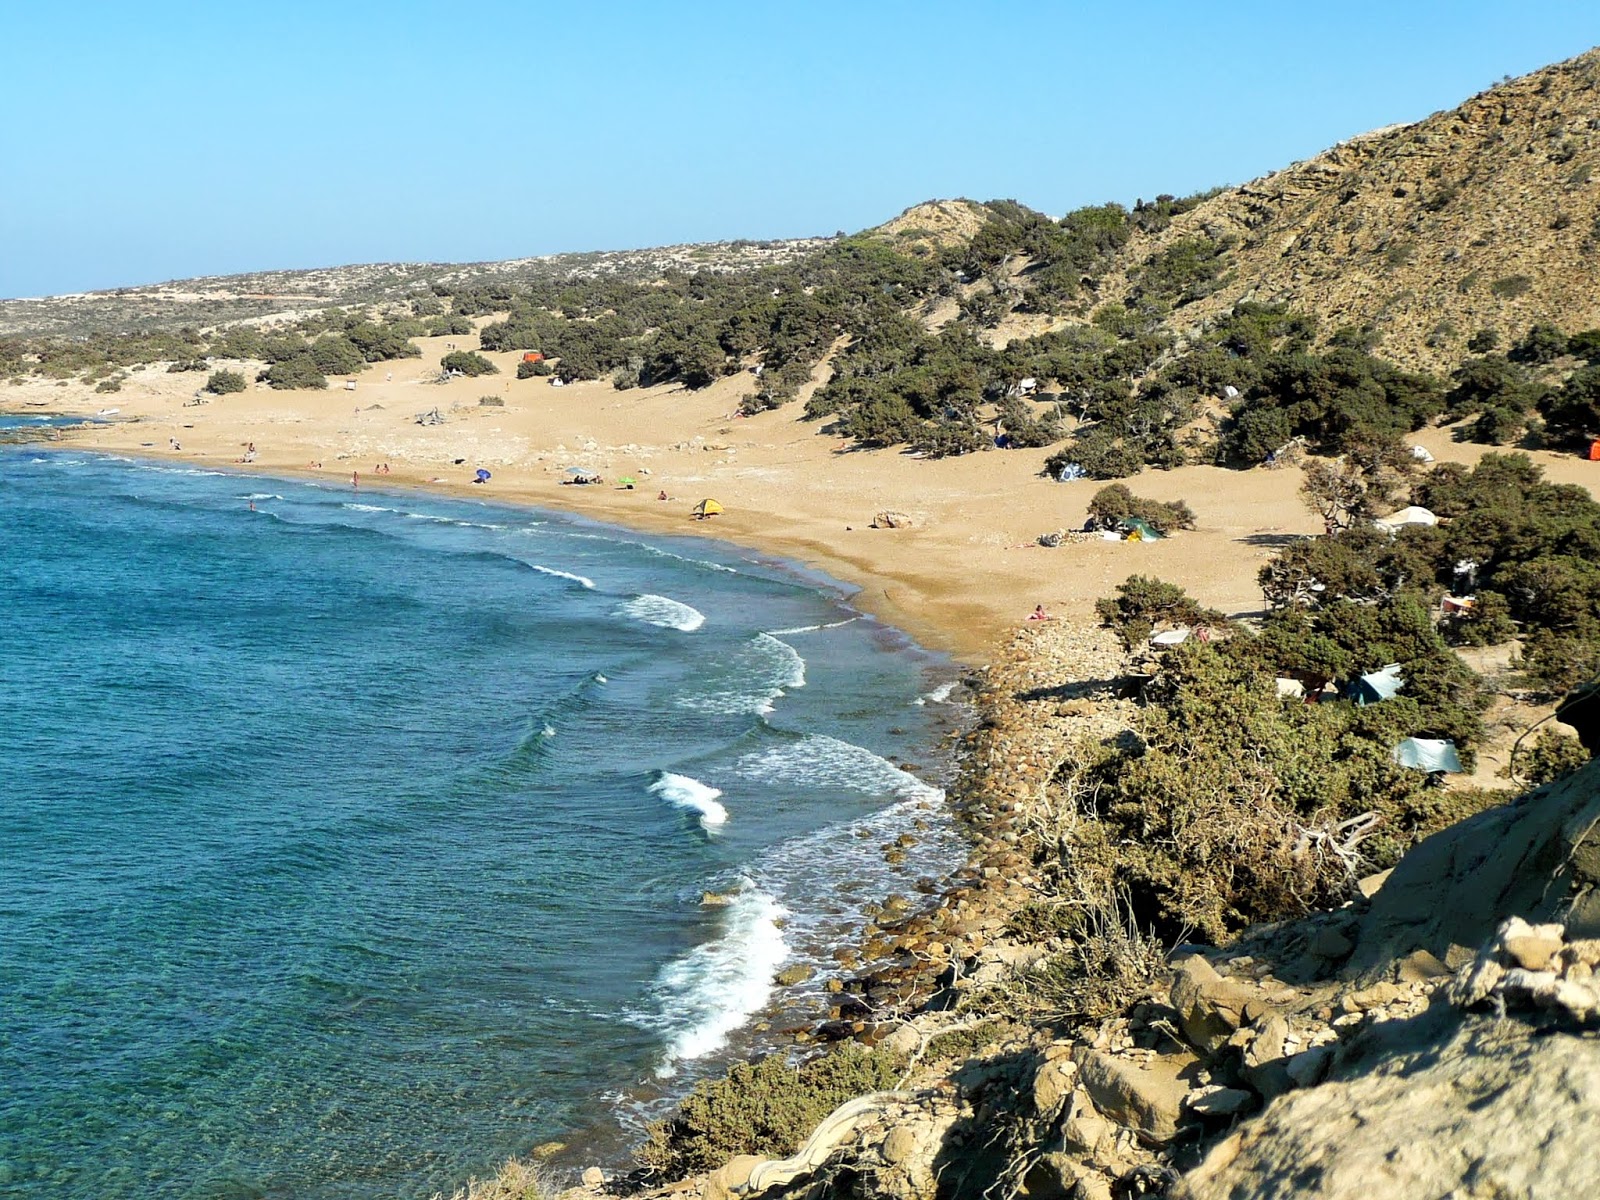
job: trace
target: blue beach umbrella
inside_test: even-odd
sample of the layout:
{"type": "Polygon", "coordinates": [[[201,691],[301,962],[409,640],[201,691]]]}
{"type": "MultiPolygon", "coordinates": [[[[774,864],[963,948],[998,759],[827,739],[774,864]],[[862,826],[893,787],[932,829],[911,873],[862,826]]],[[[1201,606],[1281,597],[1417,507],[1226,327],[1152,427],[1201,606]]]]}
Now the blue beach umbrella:
{"type": "Polygon", "coordinates": [[[485,482],[491,478],[491,474],[488,470],[480,468],[475,471],[475,481],[479,483],[485,482]]]}

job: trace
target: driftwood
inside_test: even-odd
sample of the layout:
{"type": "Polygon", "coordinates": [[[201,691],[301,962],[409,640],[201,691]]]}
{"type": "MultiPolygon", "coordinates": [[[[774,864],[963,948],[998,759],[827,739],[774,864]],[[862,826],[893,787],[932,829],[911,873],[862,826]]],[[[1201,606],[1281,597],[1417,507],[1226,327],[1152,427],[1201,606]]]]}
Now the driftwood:
{"type": "Polygon", "coordinates": [[[888,1091],[875,1093],[846,1102],[822,1121],[796,1154],[786,1159],[761,1163],[752,1170],[747,1186],[739,1190],[747,1194],[757,1194],[789,1183],[816,1170],[843,1144],[854,1135],[858,1127],[904,1103],[912,1097],[906,1092],[888,1091]]]}

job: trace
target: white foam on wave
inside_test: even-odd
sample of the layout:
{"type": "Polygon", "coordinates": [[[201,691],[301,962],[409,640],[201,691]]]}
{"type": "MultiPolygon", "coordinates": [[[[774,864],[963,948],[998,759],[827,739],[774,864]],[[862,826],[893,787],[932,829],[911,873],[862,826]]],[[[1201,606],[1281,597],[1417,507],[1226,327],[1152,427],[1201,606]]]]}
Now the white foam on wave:
{"type": "Polygon", "coordinates": [[[283,500],[282,496],[274,493],[254,492],[239,497],[250,501],[265,500],[283,500]]]}
{"type": "Polygon", "coordinates": [[[592,533],[569,531],[553,531],[553,535],[578,540],[592,540],[634,547],[656,556],[668,558],[688,564],[726,573],[740,574],[737,569],[713,561],[700,559],[675,553],[646,543],[629,539],[592,533]]]}
{"type": "Polygon", "coordinates": [[[862,619],[859,615],[838,621],[784,629],[767,631],[769,635],[775,637],[814,632],[841,627],[862,619]]]}
{"type": "Polygon", "coordinates": [[[655,626],[686,632],[697,630],[705,623],[705,616],[693,607],[667,597],[653,594],[641,594],[625,604],[619,610],[622,614],[655,626]]]}
{"type": "Polygon", "coordinates": [[[789,690],[806,686],[805,660],[794,648],[767,633],[759,633],[741,649],[732,679],[713,690],[678,699],[679,706],[706,712],[728,715],[772,713],[775,702],[789,690]]]}
{"type": "Polygon", "coordinates": [[[743,756],[735,766],[744,777],[769,785],[849,789],[871,795],[893,795],[905,799],[943,800],[944,791],[921,780],[865,748],[827,735],[811,734],[793,741],[743,756]]]}
{"type": "Polygon", "coordinates": [[[804,659],[795,649],[768,633],[760,633],[757,638],[757,642],[773,648],[777,656],[784,664],[785,669],[779,681],[779,686],[788,689],[804,687],[806,682],[804,659]]]}
{"type": "Polygon", "coordinates": [[[801,989],[816,994],[821,980],[838,969],[831,955],[843,941],[854,941],[870,915],[869,906],[891,893],[909,894],[918,878],[943,879],[965,862],[972,846],[942,805],[929,798],[904,799],[852,821],[828,826],[764,850],[749,870],[754,880],[792,910],[784,928],[790,947],[790,961],[815,967],[816,976],[801,989]],[[884,850],[911,835],[894,861],[886,861],[884,850]]]}
{"type": "Polygon", "coordinates": [[[917,698],[914,703],[918,705],[933,704],[951,704],[950,697],[956,687],[960,684],[960,680],[952,680],[940,685],[929,692],[917,698]]]}
{"type": "Polygon", "coordinates": [[[595,589],[594,581],[584,576],[536,563],[527,563],[531,568],[544,574],[574,582],[586,589],[595,589]]]}
{"type": "Polygon", "coordinates": [[[771,895],[747,885],[722,912],[724,924],[720,935],[663,967],[653,989],[658,999],[659,1013],[640,1022],[666,1033],[666,1045],[657,1076],[674,1075],[677,1063],[701,1058],[725,1046],[730,1035],[766,1006],[774,991],[773,976],[790,954],[781,926],[787,910],[771,895]]]}
{"type": "Polygon", "coordinates": [[[662,772],[660,778],[648,789],[677,808],[697,813],[702,827],[708,831],[726,824],[729,815],[727,809],[717,800],[723,792],[691,777],[671,772],[662,772]]]}
{"type": "Polygon", "coordinates": [[[158,473],[174,474],[198,477],[228,477],[230,473],[219,471],[195,468],[179,468],[140,464],[136,469],[158,473]]]}
{"type": "Polygon", "coordinates": [[[372,505],[356,502],[343,502],[340,506],[348,510],[373,513],[397,513],[401,511],[389,507],[372,505]]]}

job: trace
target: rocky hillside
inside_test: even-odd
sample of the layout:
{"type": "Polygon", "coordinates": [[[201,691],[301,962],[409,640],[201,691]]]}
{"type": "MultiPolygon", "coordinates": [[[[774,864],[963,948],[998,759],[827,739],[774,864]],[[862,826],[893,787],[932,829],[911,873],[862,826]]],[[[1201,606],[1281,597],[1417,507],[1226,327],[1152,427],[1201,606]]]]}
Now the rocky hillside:
{"type": "Polygon", "coordinates": [[[388,263],[204,277],[144,286],[32,299],[0,299],[0,337],[48,335],[76,337],[97,333],[137,333],[191,326],[212,327],[233,321],[302,313],[338,305],[379,305],[440,287],[447,294],[499,285],[515,289],[550,280],[612,278],[653,280],[668,272],[736,272],[790,262],[830,242],[830,238],[688,244],[638,250],[565,254],[470,264],[388,263]]]}
{"type": "Polygon", "coordinates": [[[1281,302],[1318,317],[1326,333],[1346,324],[1378,332],[1380,353],[1401,364],[1439,368],[1458,362],[1472,333],[1488,327],[1509,341],[1539,320],[1576,330],[1600,325],[1600,293],[1594,286],[1600,263],[1600,50],[1493,87],[1449,111],[1354,138],[1321,154],[1206,200],[1151,238],[1134,239],[1121,257],[1121,272],[1104,280],[1099,299],[1119,299],[1129,291],[1128,275],[1152,255],[1185,239],[1204,238],[1231,244],[1222,287],[1180,310],[1178,323],[1192,325],[1225,311],[1242,298],[1281,302]]]}

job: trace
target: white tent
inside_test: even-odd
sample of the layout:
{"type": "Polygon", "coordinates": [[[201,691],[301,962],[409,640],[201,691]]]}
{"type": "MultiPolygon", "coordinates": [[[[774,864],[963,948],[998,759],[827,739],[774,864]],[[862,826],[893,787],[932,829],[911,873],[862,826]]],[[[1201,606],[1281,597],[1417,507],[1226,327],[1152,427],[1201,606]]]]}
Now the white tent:
{"type": "Polygon", "coordinates": [[[1428,509],[1418,506],[1408,506],[1386,517],[1375,520],[1373,524],[1382,529],[1394,531],[1407,526],[1433,526],[1438,524],[1438,517],[1428,509]]]}
{"type": "Polygon", "coordinates": [[[1393,756],[1395,762],[1404,767],[1419,769],[1429,772],[1463,773],[1464,769],[1454,743],[1448,740],[1407,738],[1394,747],[1393,756]]]}

